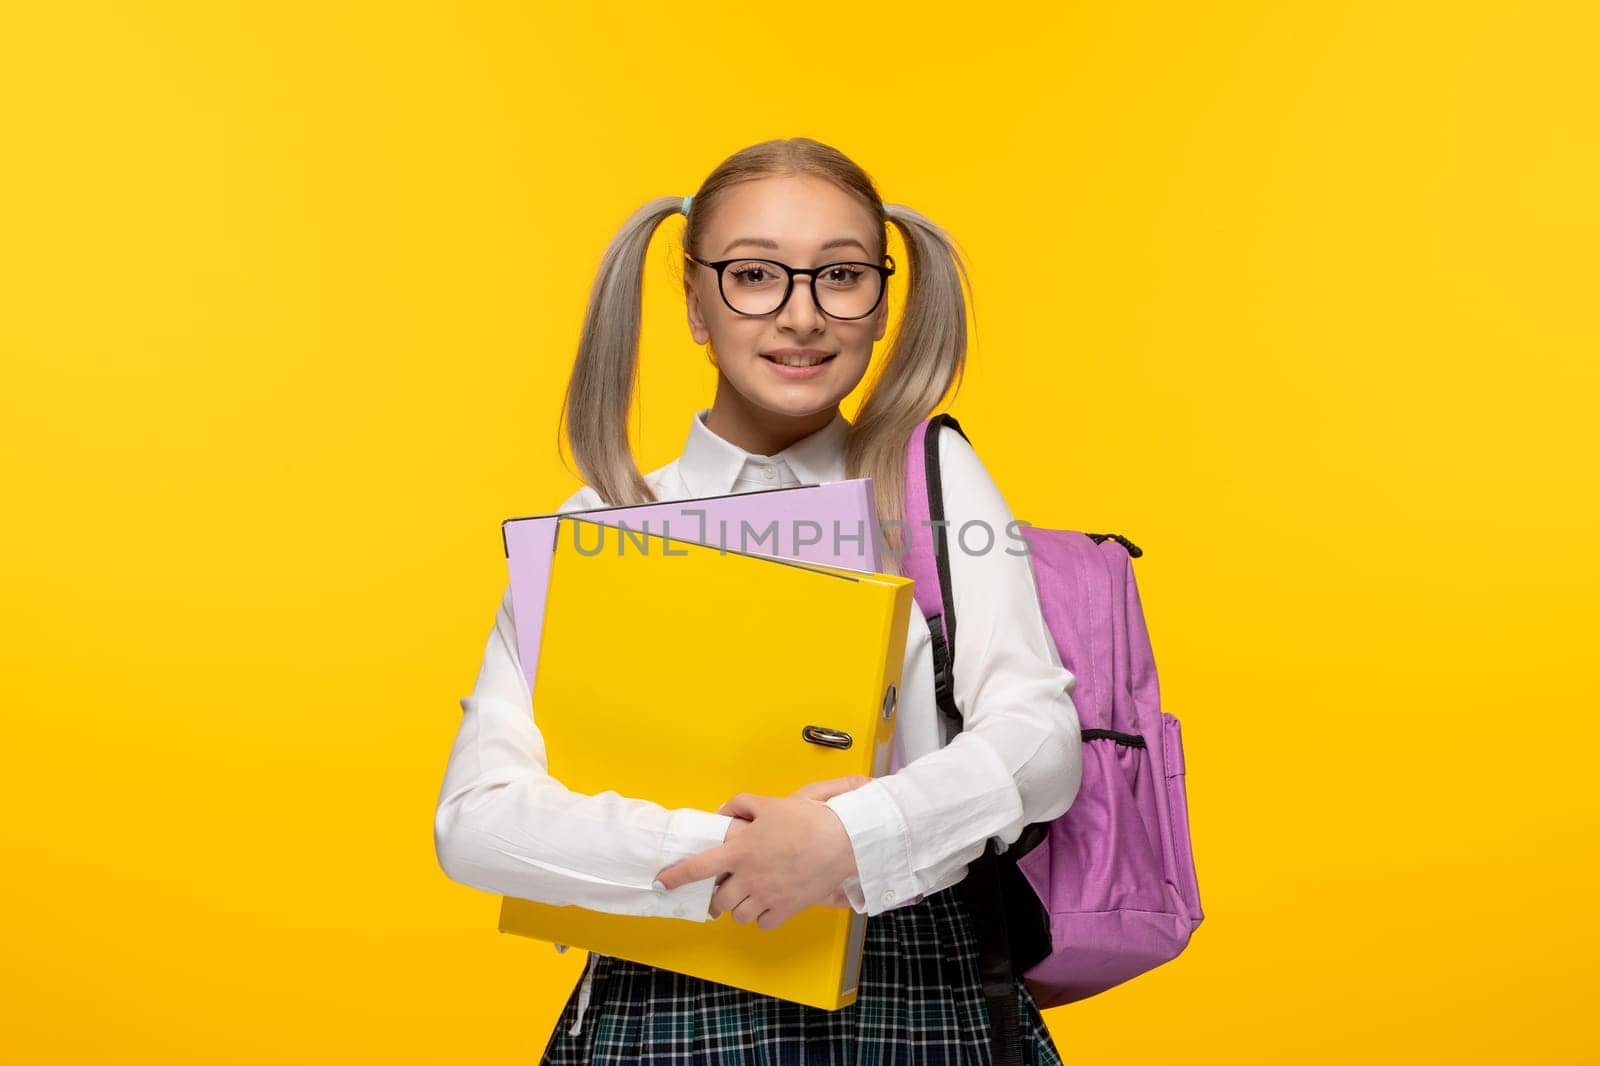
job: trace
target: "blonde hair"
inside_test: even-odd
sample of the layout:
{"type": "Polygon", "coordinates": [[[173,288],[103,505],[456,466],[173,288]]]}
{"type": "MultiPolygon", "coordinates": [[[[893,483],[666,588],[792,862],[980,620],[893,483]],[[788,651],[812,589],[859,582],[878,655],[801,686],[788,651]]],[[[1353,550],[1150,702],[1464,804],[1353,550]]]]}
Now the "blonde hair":
{"type": "MultiPolygon", "coordinates": [[[[959,390],[968,344],[966,294],[971,288],[964,262],[952,239],[934,222],[903,204],[883,204],[868,174],[838,150],[807,137],[765,141],[739,151],[718,165],[695,193],[682,240],[686,254],[700,245],[708,221],[726,190],[745,182],[773,176],[813,176],[831,180],[882,222],[882,253],[887,250],[889,224],[899,229],[907,252],[909,277],[904,311],[889,350],[879,361],[847,437],[845,478],[871,477],[885,542],[895,555],[903,548],[905,455],[911,433],[945,398],[959,390]]],[[[644,265],[649,242],[661,222],[681,212],[683,197],[654,198],[632,214],[607,247],[591,290],[578,349],[564,401],[558,435],[565,433],[581,476],[608,506],[649,502],[656,499],[635,462],[628,439],[629,416],[637,377],[644,265]]],[[[897,571],[896,558],[885,558],[884,566],[897,571]]]]}

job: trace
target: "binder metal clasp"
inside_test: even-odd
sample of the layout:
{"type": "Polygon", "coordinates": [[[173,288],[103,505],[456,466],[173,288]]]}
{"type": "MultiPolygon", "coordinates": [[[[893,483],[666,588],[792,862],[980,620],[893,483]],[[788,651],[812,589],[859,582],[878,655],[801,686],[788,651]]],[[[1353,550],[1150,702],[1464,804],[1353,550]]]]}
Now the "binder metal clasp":
{"type": "Polygon", "coordinates": [[[808,725],[802,728],[802,736],[807,742],[843,750],[852,747],[853,739],[849,733],[820,726],[808,725]]]}

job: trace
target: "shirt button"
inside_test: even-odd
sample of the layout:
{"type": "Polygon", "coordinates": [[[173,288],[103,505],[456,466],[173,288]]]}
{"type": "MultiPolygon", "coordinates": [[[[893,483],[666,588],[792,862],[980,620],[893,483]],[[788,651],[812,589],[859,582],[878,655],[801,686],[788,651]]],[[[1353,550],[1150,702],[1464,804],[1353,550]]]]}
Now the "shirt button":
{"type": "Polygon", "coordinates": [[[685,907],[680,905],[680,906],[675,907],[673,914],[678,917],[686,917],[686,911],[685,907]]]}
{"type": "Polygon", "coordinates": [[[775,478],[775,472],[772,468],[768,467],[763,469],[763,477],[768,480],[771,480],[775,478]]]}
{"type": "Polygon", "coordinates": [[[893,904],[896,900],[896,893],[891,888],[882,892],[882,900],[884,904],[893,904]]]}

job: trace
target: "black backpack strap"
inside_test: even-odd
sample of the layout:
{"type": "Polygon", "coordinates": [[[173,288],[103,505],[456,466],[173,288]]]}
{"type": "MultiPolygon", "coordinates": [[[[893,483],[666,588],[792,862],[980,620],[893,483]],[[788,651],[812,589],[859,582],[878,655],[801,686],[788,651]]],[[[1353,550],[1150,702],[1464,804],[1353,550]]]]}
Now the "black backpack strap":
{"type": "MultiPolygon", "coordinates": [[[[968,873],[959,886],[971,910],[980,950],[981,979],[990,1019],[993,1066],[1023,1066],[1022,1026],[1011,956],[998,859],[990,842],[986,840],[983,853],[969,865],[968,873]]],[[[933,639],[936,697],[940,708],[950,719],[956,733],[962,728],[962,717],[954,699],[953,666],[957,622],[939,455],[939,433],[946,424],[970,442],[953,415],[939,414],[931,418],[923,441],[929,516],[933,525],[935,562],[939,580],[942,606],[942,632],[938,617],[928,620],[933,639]]]]}
{"type": "Polygon", "coordinates": [[[949,560],[949,543],[942,489],[942,473],[939,461],[939,433],[942,425],[948,425],[970,442],[954,417],[948,414],[939,414],[930,418],[924,441],[924,463],[929,519],[933,523],[934,547],[933,555],[940,585],[942,613],[928,619],[932,638],[936,703],[951,722],[953,729],[958,732],[962,726],[962,717],[954,701],[953,668],[956,617],[949,560]]]}

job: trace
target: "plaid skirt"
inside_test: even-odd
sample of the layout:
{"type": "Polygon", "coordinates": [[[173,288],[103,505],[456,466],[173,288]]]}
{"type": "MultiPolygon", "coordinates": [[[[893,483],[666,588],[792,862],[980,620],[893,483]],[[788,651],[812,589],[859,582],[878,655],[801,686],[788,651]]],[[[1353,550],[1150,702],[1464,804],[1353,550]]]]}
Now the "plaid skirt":
{"type": "MultiPolygon", "coordinates": [[[[958,884],[915,903],[869,918],[857,998],[849,1007],[830,1011],[591,952],[583,975],[591,981],[587,996],[580,995],[583,978],[571,993],[541,1060],[541,1066],[619,1066],[623,1064],[726,1066],[987,1066],[991,1061],[988,1010],[982,991],[977,941],[969,908],[958,884]]],[[[1031,1066],[1060,1066],[1063,1061],[1023,980],[1016,978],[1025,1063],[1031,1066]]]]}

